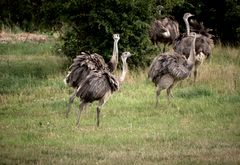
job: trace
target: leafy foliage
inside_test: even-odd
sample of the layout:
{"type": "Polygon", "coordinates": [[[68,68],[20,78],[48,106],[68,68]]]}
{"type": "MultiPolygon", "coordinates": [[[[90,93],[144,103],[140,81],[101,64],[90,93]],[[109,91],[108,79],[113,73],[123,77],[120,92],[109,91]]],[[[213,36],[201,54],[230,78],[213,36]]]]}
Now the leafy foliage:
{"type": "Polygon", "coordinates": [[[239,31],[240,23],[239,21],[240,17],[240,1],[232,0],[221,0],[217,1],[199,0],[186,0],[182,5],[174,7],[173,11],[171,14],[175,16],[176,16],[177,20],[181,20],[183,14],[188,11],[194,14],[196,19],[204,23],[205,26],[210,28],[213,29],[213,33],[215,36],[215,40],[219,40],[223,43],[229,43],[233,45],[238,45],[240,40],[240,35],[239,31]]]}
{"type": "Polygon", "coordinates": [[[233,45],[238,45],[240,40],[240,1],[234,0],[221,0],[217,1],[199,0],[151,0],[147,1],[137,0],[106,0],[102,1],[88,0],[74,0],[68,1],[60,0],[56,1],[44,0],[20,0],[10,1],[4,0],[0,2],[0,24],[11,27],[17,26],[26,31],[43,30],[58,30],[65,24],[69,25],[64,36],[62,49],[69,58],[73,58],[80,51],[87,51],[99,53],[107,60],[109,59],[112,51],[112,33],[119,33],[121,37],[119,44],[120,52],[125,51],[130,51],[136,54],[130,61],[130,65],[140,66],[148,64],[150,58],[146,55],[156,54],[156,48],[149,42],[148,31],[149,24],[153,19],[157,17],[156,6],[163,5],[162,15],[173,15],[180,24],[180,31],[185,31],[182,19],[183,13],[188,12],[193,13],[198,21],[202,21],[206,27],[212,28],[216,39],[224,43],[229,43],[233,45]]]}
{"type": "Polygon", "coordinates": [[[148,39],[148,31],[149,23],[152,18],[151,12],[154,8],[154,1],[149,1],[147,2],[139,0],[135,1],[127,1],[110,0],[106,1],[92,1],[91,3],[83,4],[78,5],[76,11],[79,11],[79,13],[75,13],[74,17],[70,18],[72,23],[72,29],[65,34],[64,41],[63,50],[66,55],[71,58],[75,57],[79,51],[85,51],[96,52],[102,55],[108,60],[112,52],[113,43],[112,34],[115,33],[119,33],[121,38],[119,44],[120,52],[129,51],[135,54],[130,63],[137,65],[142,65],[147,62],[143,60],[147,59],[145,56],[150,53],[152,49],[150,41],[148,39]],[[86,10],[80,10],[84,8],[86,10]]]}

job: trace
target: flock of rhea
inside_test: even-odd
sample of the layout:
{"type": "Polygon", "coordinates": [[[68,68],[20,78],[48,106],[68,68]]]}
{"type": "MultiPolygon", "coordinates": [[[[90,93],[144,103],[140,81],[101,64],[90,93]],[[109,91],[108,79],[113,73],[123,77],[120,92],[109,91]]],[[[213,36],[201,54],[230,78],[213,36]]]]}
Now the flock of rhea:
{"type": "MultiPolygon", "coordinates": [[[[198,68],[203,61],[210,56],[213,45],[212,35],[209,33],[210,29],[206,29],[203,24],[196,21],[192,21],[191,30],[188,19],[193,15],[189,13],[185,13],[183,17],[186,27],[186,33],[179,33],[179,24],[173,17],[166,17],[156,20],[150,25],[149,36],[153,44],[164,43],[164,51],[162,53],[155,57],[150,66],[148,74],[148,78],[154,83],[157,89],[156,92],[156,107],[158,104],[159,97],[162,90],[166,89],[168,101],[172,95],[171,90],[176,82],[188,78],[193,71],[194,81],[196,80],[198,68]],[[165,47],[168,43],[173,46],[173,50],[166,52],[165,47]]],[[[131,52],[123,52],[121,56],[122,64],[122,72],[119,78],[112,74],[116,70],[118,62],[118,42],[120,38],[119,34],[113,34],[114,43],[112,56],[109,62],[106,63],[101,55],[94,53],[83,52],[75,58],[72,64],[69,68],[69,72],[65,79],[65,83],[74,89],[74,91],[70,97],[67,109],[66,116],[67,118],[73,102],[76,96],[80,99],[80,103],[77,118],[77,125],[79,128],[80,122],[80,117],[83,110],[86,109],[88,103],[91,103],[95,101],[99,101],[99,105],[97,107],[97,125],[98,127],[100,122],[99,118],[101,109],[113,92],[117,91],[124,80],[127,72],[127,58],[131,56],[131,52]]]]}

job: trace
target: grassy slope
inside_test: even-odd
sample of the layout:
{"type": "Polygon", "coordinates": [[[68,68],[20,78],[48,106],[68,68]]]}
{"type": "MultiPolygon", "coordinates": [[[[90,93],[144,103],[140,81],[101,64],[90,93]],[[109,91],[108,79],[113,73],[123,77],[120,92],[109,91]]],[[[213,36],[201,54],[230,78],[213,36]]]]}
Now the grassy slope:
{"type": "Polygon", "coordinates": [[[64,65],[65,59],[51,54],[51,43],[39,44],[26,44],[14,45],[0,45],[1,54],[0,59],[0,134],[0,164],[240,164],[240,158],[240,68],[240,50],[218,46],[214,49],[213,56],[210,62],[203,65],[197,83],[192,85],[191,80],[187,80],[176,86],[173,91],[174,97],[172,104],[168,106],[164,91],[161,95],[160,106],[154,109],[155,99],[155,92],[154,85],[146,79],[146,71],[137,74],[131,73],[119,92],[115,93],[104,107],[101,114],[100,128],[96,128],[96,103],[88,107],[87,111],[83,113],[81,120],[81,126],[78,130],[75,125],[76,119],[75,110],[78,106],[78,100],[76,99],[69,118],[65,118],[66,103],[72,91],[63,84],[63,79],[66,74],[66,69],[64,65]]]}

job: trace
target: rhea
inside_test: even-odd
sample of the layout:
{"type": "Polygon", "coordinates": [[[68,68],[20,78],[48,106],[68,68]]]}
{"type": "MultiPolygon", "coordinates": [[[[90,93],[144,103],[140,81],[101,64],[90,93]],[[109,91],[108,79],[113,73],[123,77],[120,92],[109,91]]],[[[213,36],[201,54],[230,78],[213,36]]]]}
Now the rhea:
{"type": "MultiPolygon", "coordinates": [[[[163,51],[165,51],[165,48],[167,44],[172,44],[174,41],[179,35],[179,25],[177,21],[172,17],[170,16],[166,16],[166,17],[159,19],[154,20],[150,25],[149,34],[150,40],[151,40],[153,44],[158,45],[159,43],[163,43],[164,45],[163,51]]],[[[161,5],[159,12],[160,14],[163,7],[161,5]]]]}
{"type": "MultiPolygon", "coordinates": [[[[119,34],[113,34],[114,43],[113,46],[113,51],[112,56],[109,62],[106,63],[101,55],[94,53],[83,52],[75,58],[73,63],[69,68],[69,72],[65,79],[65,83],[69,86],[73,88],[74,88],[74,92],[72,94],[69,99],[69,102],[67,107],[67,111],[70,111],[71,105],[73,103],[75,96],[76,98],[76,93],[79,86],[91,72],[96,70],[98,71],[102,70],[106,70],[110,72],[114,72],[116,70],[118,62],[118,42],[120,38],[119,34]]],[[[66,113],[66,117],[68,117],[68,113],[66,113]]]]}
{"type": "MultiPolygon", "coordinates": [[[[85,79],[84,82],[81,83],[77,89],[76,96],[80,98],[80,102],[79,109],[77,117],[77,126],[79,127],[80,123],[80,119],[82,111],[88,106],[86,105],[95,101],[99,101],[99,105],[97,107],[97,128],[99,125],[100,121],[99,116],[100,118],[100,112],[102,108],[109,98],[113,92],[117,91],[124,80],[127,72],[128,67],[126,62],[127,58],[131,56],[131,52],[123,52],[121,57],[122,63],[122,72],[119,78],[116,78],[113,74],[106,70],[95,70],[88,75],[85,79]]],[[[70,109],[68,109],[67,114],[68,115],[70,109]]]]}
{"type": "Polygon", "coordinates": [[[194,65],[196,52],[195,54],[195,49],[196,33],[190,33],[190,37],[192,37],[193,38],[191,46],[190,54],[187,60],[185,56],[184,56],[175,52],[169,52],[163,53],[156,57],[155,58],[150,66],[150,68],[148,74],[149,79],[154,83],[157,88],[156,93],[156,107],[158,106],[159,98],[160,94],[162,90],[166,89],[168,101],[170,102],[170,97],[172,96],[171,91],[171,90],[176,82],[185,79],[189,76],[194,65]]]}
{"type": "MultiPolygon", "coordinates": [[[[191,29],[192,31],[197,32],[196,45],[195,43],[196,58],[193,71],[194,79],[194,83],[196,80],[199,66],[203,63],[204,60],[210,57],[212,49],[214,46],[211,33],[210,35],[209,32],[211,30],[206,28],[202,25],[204,24],[198,24],[200,25],[196,26],[197,22],[195,20],[194,24],[195,24],[194,28],[191,29]]],[[[183,35],[181,36],[177,39],[175,41],[173,49],[178,53],[183,55],[187,58],[188,58],[190,54],[191,44],[193,39],[190,35],[189,37],[190,29],[189,23],[187,19],[184,19],[186,26],[187,31],[187,35],[183,35]]],[[[189,13],[188,15],[189,15],[193,16],[189,13]]],[[[184,18],[186,15],[185,13],[184,18]]]]}

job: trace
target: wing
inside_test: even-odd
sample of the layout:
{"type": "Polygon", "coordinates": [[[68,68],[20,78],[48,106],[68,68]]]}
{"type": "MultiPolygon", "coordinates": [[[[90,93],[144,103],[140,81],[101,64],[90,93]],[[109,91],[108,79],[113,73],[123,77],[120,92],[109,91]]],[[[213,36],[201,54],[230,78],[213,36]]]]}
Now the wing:
{"type": "Polygon", "coordinates": [[[172,18],[167,17],[163,19],[162,23],[165,28],[169,30],[171,39],[174,40],[180,35],[179,30],[179,25],[177,21],[176,21],[172,18]]]}
{"type": "MultiPolygon", "coordinates": [[[[200,34],[200,36],[196,38],[195,47],[196,54],[200,54],[202,52],[207,58],[211,55],[212,49],[214,46],[213,40],[212,39],[200,34]]],[[[174,49],[177,53],[182,54],[187,58],[188,58],[190,53],[193,37],[189,36],[185,36],[180,40],[175,42],[174,49]]]]}
{"type": "Polygon", "coordinates": [[[87,102],[92,102],[96,100],[98,100],[104,97],[104,95],[110,91],[111,92],[118,90],[119,86],[119,85],[116,79],[109,73],[105,72],[101,72],[97,71],[99,72],[92,72],[79,87],[77,91],[77,96],[79,97],[83,100],[87,102]]]}
{"type": "Polygon", "coordinates": [[[169,74],[175,79],[178,80],[184,79],[188,77],[190,75],[191,71],[191,66],[188,66],[186,58],[184,56],[178,55],[175,54],[174,56],[170,56],[169,58],[169,62],[167,67],[168,69],[169,74]]]}
{"type": "Polygon", "coordinates": [[[182,54],[188,58],[188,55],[189,57],[191,47],[192,41],[193,38],[191,36],[187,36],[183,35],[181,37],[183,38],[179,38],[175,43],[174,48],[175,52],[179,53],[177,54],[182,54]]]}
{"type": "Polygon", "coordinates": [[[164,53],[165,54],[162,54],[154,58],[153,62],[151,64],[149,69],[148,76],[149,79],[156,84],[159,77],[160,77],[168,72],[167,68],[168,64],[168,54],[164,53]]]}
{"type": "Polygon", "coordinates": [[[148,76],[152,82],[153,81],[156,85],[158,83],[157,81],[164,75],[168,74],[172,76],[174,79],[179,80],[183,79],[189,76],[190,72],[190,68],[188,67],[186,58],[183,56],[176,53],[165,53],[155,58],[152,63],[149,70],[148,75],[148,76]]]}
{"type": "Polygon", "coordinates": [[[107,79],[109,84],[111,88],[112,93],[113,92],[118,90],[119,88],[119,83],[115,77],[113,77],[115,76],[110,73],[111,72],[105,71],[104,76],[105,74],[106,79],[107,79]]]}
{"type": "Polygon", "coordinates": [[[195,43],[196,47],[195,45],[196,49],[196,54],[200,54],[202,52],[207,58],[211,55],[212,49],[214,46],[213,40],[212,39],[207,37],[203,35],[202,34],[200,38],[199,36],[196,40],[196,45],[195,43]]]}
{"type": "Polygon", "coordinates": [[[192,32],[196,32],[196,33],[200,34],[209,38],[210,38],[214,36],[208,32],[212,31],[212,29],[206,28],[203,23],[204,22],[200,22],[200,23],[196,20],[191,19],[190,23],[190,27],[192,32]]]}
{"type": "Polygon", "coordinates": [[[66,83],[70,86],[75,88],[76,87],[82,82],[91,71],[98,70],[104,70],[108,69],[107,65],[102,57],[102,56],[99,55],[95,53],[94,54],[90,54],[85,52],[83,52],[75,58],[73,63],[69,68],[69,72],[67,76],[66,77],[66,83]]]}
{"type": "Polygon", "coordinates": [[[69,70],[74,70],[75,67],[78,67],[83,66],[83,65],[92,70],[97,70],[106,69],[106,64],[103,58],[103,57],[96,53],[90,54],[85,52],[81,52],[81,54],[77,56],[74,60],[73,64],[69,67],[69,70]]]}
{"type": "Polygon", "coordinates": [[[152,40],[156,40],[160,37],[162,36],[163,35],[161,34],[166,32],[166,28],[163,26],[161,21],[159,20],[155,20],[150,26],[149,35],[151,39],[152,40]]]}

